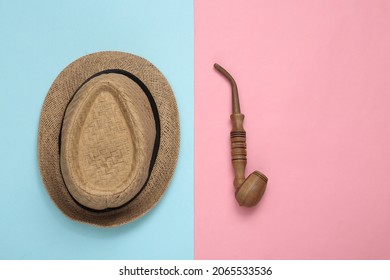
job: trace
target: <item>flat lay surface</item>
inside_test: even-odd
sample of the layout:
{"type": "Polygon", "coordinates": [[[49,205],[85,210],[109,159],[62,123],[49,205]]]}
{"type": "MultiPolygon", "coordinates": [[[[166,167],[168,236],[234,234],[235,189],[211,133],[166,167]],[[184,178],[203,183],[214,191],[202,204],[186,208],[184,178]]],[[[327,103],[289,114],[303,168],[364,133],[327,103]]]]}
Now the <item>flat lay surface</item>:
{"type": "Polygon", "coordinates": [[[0,82],[2,86],[0,109],[0,179],[0,209],[3,214],[0,218],[0,259],[193,259],[193,253],[193,64],[193,1],[110,1],[109,5],[103,1],[48,1],[41,0],[33,2],[17,1],[0,1],[0,62],[0,82]],[[132,223],[116,228],[98,228],[73,221],[63,215],[51,200],[44,187],[39,172],[37,154],[38,127],[41,108],[49,88],[57,76],[69,63],[86,54],[106,50],[128,52],[145,58],[154,64],[166,77],[175,95],[179,110],[181,137],[179,158],[171,184],[158,205],[142,218],[132,223]]]}
{"type": "Polygon", "coordinates": [[[386,1],[223,1],[197,0],[195,6],[195,259],[390,259],[390,144],[390,78],[390,4],[386,1]],[[247,175],[257,169],[269,177],[267,189],[259,205],[253,209],[239,208],[234,197],[229,135],[230,131],[231,97],[230,84],[212,66],[217,62],[229,72],[237,82],[246,133],[248,158],[247,175]]]}
{"type": "Polygon", "coordinates": [[[6,0],[0,2],[0,81],[1,87],[0,118],[0,259],[274,259],[390,259],[390,94],[390,3],[386,1],[318,1],[208,0],[84,1],[36,1],[6,0]],[[98,228],[73,221],[65,216],[50,198],[43,184],[38,167],[38,127],[42,104],[54,80],[65,67],[82,56],[99,51],[121,51],[141,56],[155,65],[163,74],[172,88],[178,107],[180,123],[180,149],[176,169],[169,187],[156,207],[135,222],[113,228],[98,228]],[[259,204],[253,208],[239,207],[234,195],[230,140],[231,88],[229,82],[214,69],[214,63],[218,63],[228,71],[237,82],[246,133],[247,156],[246,177],[257,169],[269,178],[265,193],[259,204]]]}

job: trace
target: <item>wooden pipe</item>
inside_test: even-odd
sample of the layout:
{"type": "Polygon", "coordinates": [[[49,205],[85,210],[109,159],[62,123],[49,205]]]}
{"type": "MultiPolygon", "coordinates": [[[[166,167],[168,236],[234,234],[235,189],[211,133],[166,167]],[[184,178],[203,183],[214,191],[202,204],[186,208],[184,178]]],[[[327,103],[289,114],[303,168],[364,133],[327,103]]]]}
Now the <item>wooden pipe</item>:
{"type": "Polygon", "coordinates": [[[214,67],[230,81],[232,89],[232,113],[230,117],[232,122],[232,129],[230,134],[232,163],[235,175],[235,178],[233,183],[235,188],[235,196],[240,206],[252,207],[256,205],[261,199],[265,191],[268,179],[265,175],[258,171],[255,171],[245,178],[245,168],[247,163],[246,140],[246,133],[243,127],[244,114],[241,114],[238,93],[236,82],[230,74],[222,67],[216,63],[214,67]]]}

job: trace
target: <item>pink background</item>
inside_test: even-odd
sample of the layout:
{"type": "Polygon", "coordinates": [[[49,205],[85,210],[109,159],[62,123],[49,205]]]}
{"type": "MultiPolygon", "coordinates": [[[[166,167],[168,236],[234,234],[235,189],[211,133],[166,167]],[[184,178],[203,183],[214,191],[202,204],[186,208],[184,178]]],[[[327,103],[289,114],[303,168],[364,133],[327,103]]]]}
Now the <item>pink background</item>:
{"type": "Polygon", "coordinates": [[[195,259],[390,259],[390,1],[321,1],[195,0],[195,259]],[[247,132],[248,157],[247,174],[258,168],[269,177],[268,188],[260,204],[254,209],[239,208],[233,194],[229,138],[231,105],[230,84],[212,68],[215,61],[228,70],[237,81],[241,100],[241,108],[246,117],[244,125],[247,132]]]}

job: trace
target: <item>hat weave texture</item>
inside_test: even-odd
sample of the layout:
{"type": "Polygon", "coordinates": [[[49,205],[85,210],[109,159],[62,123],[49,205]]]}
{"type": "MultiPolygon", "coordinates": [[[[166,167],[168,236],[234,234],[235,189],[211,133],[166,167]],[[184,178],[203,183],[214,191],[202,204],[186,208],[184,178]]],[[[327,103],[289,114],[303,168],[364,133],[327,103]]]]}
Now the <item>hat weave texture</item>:
{"type": "MultiPolygon", "coordinates": [[[[173,175],[178,157],[180,142],[180,132],[178,111],[176,101],[169,83],[158,69],[144,58],[128,53],[108,51],[95,53],[79,58],[64,69],[54,81],[47,95],[42,108],[38,133],[38,157],[41,174],[44,184],[51,198],[62,212],[71,219],[101,227],[109,227],[121,225],[132,221],[142,216],[154,207],[167,189],[173,175]],[[123,75],[123,79],[131,77],[145,87],[150,94],[148,98],[155,110],[156,131],[156,138],[154,156],[146,182],[128,202],[117,207],[100,210],[92,209],[78,202],[69,192],[61,165],[61,148],[63,137],[67,137],[68,131],[63,132],[64,120],[68,107],[76,93],[89,81],[93,81],[97,75],[107,75],[123,75]]],[[[139,134],[148,137],[149,134],[140,130],[139,134]]],[[[111,120],[123,126],[120,120],[111,120]]],[[[122,147],[128,147],[127,142],[122,147]]],[[[127,167],[123,164],[119,168],[127,167]]],[[[110,115],[105,119],[114,117],[110,115]]],[[[148,163],[145,168],[149,169],[148,163]]],[[[141,119],[138,124],[143,123],[141,119]]],[[[149,124],[150,120],[144,122],[149,124]]],[[[112,102],[106,99],[107,103],[112,102]]],[[[69,174],[65,174],[66,179],[69,174]]],[[[146,139],[150,142],[150,138],[146,139]]]]}

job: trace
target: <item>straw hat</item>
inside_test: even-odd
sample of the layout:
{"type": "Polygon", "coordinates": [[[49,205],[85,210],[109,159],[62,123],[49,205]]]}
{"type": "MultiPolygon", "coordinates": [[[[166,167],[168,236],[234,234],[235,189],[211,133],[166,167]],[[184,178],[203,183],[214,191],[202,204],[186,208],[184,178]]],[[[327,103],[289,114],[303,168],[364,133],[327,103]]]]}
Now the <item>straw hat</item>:
{"type": "Polygon", "coordinates": [[[165,191],[173,175],[178,156],[180,134],[178,112],[174,95],[167,81],[158,69],[145,59],[131,54],[119,52],[98,52],[79,58],[64,69],[54,81],[47,95],[42,108],[38,134],[38,155],[41,174],[45,186],[51,198],[62,212],[73,220],[104,227],[116,226],[133,221],[146,213],[157,204],[165,191]]]}

